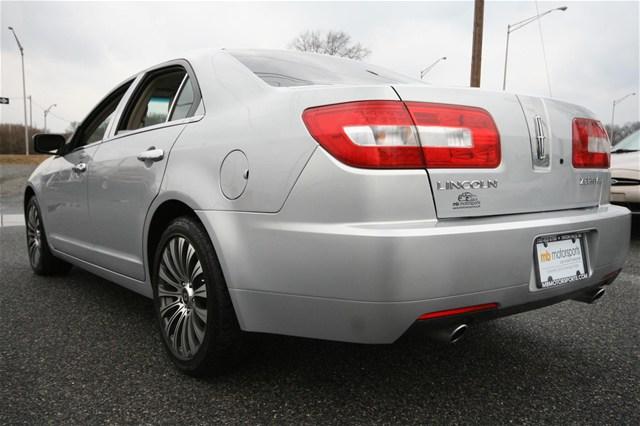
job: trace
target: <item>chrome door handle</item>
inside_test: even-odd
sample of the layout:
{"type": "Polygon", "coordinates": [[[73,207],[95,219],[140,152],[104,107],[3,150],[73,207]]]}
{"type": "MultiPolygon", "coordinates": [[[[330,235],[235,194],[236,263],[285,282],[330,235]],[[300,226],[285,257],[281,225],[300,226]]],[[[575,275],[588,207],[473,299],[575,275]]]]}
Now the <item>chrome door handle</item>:
{"type": "Polygon", "coordinates": [[[153,161],[153,162],[162,160],[164,156],[164,153],[162,149],[157,149],[153,147],[152,147],[147,150],[142,152],[137,155],[137,159],[141,161],[153,161]]]}
{"type": "Polygon", "coordinates": [[[77,173],[82,173],[86,171],[87,167],[86,163],[78,163],[72,167],[72,170],[77,173]]]}

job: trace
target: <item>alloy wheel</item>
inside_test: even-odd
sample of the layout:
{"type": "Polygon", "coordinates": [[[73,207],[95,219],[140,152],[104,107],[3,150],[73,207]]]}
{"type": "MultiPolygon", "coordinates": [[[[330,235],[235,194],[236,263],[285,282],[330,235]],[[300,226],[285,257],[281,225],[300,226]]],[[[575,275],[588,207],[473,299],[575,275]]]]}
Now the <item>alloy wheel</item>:
{"type": "Polygon", "coordinates": [[[29,259],[31,263],[31,265],[36,266],[39,264],[42,253],[42,229],[39,214],[36,206],[33,203],[29,208],[27,216],[27,239],[29,259]]]}
{"type": "Polygon", "coordinates": [[[207,288],[202,266],[194,247],[187,239],[181,236],[174,236],[165,244],[159,266],[157,293],[160,319],[168,345],[175,356],[181,359],[190,359],[196,354],[204,340],[207,327],[207,288]]]}

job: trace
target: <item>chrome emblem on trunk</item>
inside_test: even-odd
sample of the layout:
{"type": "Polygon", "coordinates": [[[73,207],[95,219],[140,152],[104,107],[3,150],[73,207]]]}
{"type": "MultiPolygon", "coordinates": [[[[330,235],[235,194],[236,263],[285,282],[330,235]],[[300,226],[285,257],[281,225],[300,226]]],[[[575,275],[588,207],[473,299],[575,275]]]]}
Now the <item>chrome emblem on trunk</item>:
{"type": "Polygon", "coordinates": [[[579,185],[595,185],[600,184],[602,183],[602,179],[598,176],[583,176],[579,177],[579,185]]]}
{"type": "Polygon", "coordinates": [[[538,114],[535,118],[535,127],[537,147],[537,160],[543,160],[546,158],[545,145],[545,141],[546,137],[544,133],[544,127],[542,121],[542,119],[538,114]]]}
{"type": "Polygon", "coordinates": [[[498,185],[498,180],[494,179],[484,179],[480,180],[468,180],[458,181],[448,180],[443,182],[438,180],[436,183],[437,190],[457,190],[466,189],[464,190],[473,189],[497,189],[498,185]]]}

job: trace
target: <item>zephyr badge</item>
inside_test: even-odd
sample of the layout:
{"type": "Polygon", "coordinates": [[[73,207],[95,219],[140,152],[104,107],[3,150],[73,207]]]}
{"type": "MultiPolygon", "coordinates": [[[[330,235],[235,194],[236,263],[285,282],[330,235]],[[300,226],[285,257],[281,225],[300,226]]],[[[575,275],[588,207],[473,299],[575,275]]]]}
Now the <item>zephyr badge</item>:
{"type": "Polygon", "coordinates": [[[602,181],[601,177],[597,176],[583,176],[579,177],[579,185],[596,185],[602,183],[602,181]]]}

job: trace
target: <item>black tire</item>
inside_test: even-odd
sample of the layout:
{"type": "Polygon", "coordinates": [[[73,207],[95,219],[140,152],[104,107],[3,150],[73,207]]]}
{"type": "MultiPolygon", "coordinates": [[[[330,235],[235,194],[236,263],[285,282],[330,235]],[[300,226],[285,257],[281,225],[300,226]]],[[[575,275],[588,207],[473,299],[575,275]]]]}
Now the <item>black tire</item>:
{"type": "Polygon", "coordinates": [[[156,319],[166,351],[178,369],[192,376],[214,375],[223,373],[231,369],[243,358],[245,335],[240,329],[216,253],[205,229],[195,218],[185,216],[173,220],[163,233],[155,253],[152,274],[152,284],[156,319]],[[206,323],[202,319],[202,312],[206,312],[206,323]],[[204,328],[204,336],[199,334],[204,328]],[[195,250],[195,256],[190,248],[195,250]]]}
{"type": "Polygon", "coordinates": [[[38,203],[34,195],[27,201],[25,212],[25,225],[27,241],[27,248],[30,264],[32,269],[36,274],[45,276],[65,274],[71,269],[71,264],[55,257],[51,252],[48,243],[38,203]]]}

